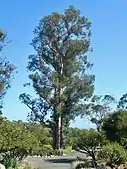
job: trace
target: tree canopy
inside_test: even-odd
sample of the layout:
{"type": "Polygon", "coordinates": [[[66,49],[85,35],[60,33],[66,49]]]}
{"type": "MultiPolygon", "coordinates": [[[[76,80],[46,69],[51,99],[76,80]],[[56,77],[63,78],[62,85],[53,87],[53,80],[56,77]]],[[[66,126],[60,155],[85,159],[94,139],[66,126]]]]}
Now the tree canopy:
{"type": "Polygon", "coordinates": [[[105,119],[105,121],[103,125],[103,129],[107,137],[110,141],[116,141],[121,144],[125,144],[126,147],[127,145],[127,111],[125,110],[120,110],[118,111],[117,111],[109,115],[109,117],[105,119]]]}
{"type": "Polygon", "coordinates": [[[7,91],[7,90],[10,86],[10,82],[14,74],[15,70],[16,67],[13,64],[9,63],[9,62],[6,58],[2,57],[2,52],[3,48],[7,45],[6,38],[7,35],[3,32],[5,31],[0,30],[0,109],[2,108],[2,104],[3,98],[5,95],[7,91]]]}
{"type": "Polygon", "coordinates": [[[25,93],[21,94],[20,97],[21,101],[27,105],[31,110],[32,118],[42,121],[52,127],[52,130],[56,139],[54,141],[55,147],[61,148],[62,144],[62,129],[63,125],[69,123],[70,119],[74,119],[76,115],[80,114],[81,110],[85,107],[86,101],[92,96],[94,88],[93,84],[95,76],[88,74],[88,70],[93,66],[87,59],[87,54],[91,49],[90,45],[91,29],[91,24],[89,20],[85,17],[80,15],[80,11],[71,6],[65,10],[64,15],[56,12],[41,19],[39,23],[34,32],[35,36],[31,43],[35,51],[35,53],[29,56],[29,61],[27,69],[31,72],[28,78],[32,81],[32,85],[39,98],[37,99],[31,100],[29,95],[25,93]],[[47,121],[47,115],[51,117],[47,121]],[[35,108],[35,104],[39,106],[35,108]]]}
{"type": "Polygon", "coordinates": [[[86,112],[82,115],[85,115],[86,118],[86,114],[88,118],[94,125],[95,123],[98,132],[100,132],[103,124],[104,119],[110,114],[112,110],[111,107],[112,102],[113,104],[116,103],[115,98],[110,95],[106,95],[102,96],[103,95],[97,96],[99,95],[95,95],[91,98],[90,103],[86,106],[88,107],[87,110],[87,114],[86,112]]]}
{"type": "Polygon", "coordinates": [[[102,141],[102,137],[100,133],[96,131],[92,130],[94,129],[89,130],[83,129],[85,130],[80,130],[77,136],[77,148],[79,148],[89,155],[91,157],[92,157],[95,167],[97,165],[97,161],[96,157],[98,152],[100,148],[100,145],[102,141]]]}

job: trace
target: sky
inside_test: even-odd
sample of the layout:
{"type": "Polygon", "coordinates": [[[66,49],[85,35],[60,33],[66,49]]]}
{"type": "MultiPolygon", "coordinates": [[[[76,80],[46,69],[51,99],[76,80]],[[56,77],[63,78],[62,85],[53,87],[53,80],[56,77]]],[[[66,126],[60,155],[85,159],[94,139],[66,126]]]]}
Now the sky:
{"type": "MultiPolygon", "coordinates": [[[[3,114],[11,120],[19,120],[17,119],[25,120],[29,111],[29,109],[24,105],[20,103],[19,98],[19,94],[25,92],[32,93],[34,92],[30,89],[22,87],[24,83],[28,82],[28,72],[26,72],[26,68],[28,61],[28,57],[33,51],[32,46],[31,48],[30,43],[33,37],[33,30],[37,25],[40,19],[49,14],[53,12],[59,12],[63,13],[66,8],[70,5],[72,5],[80,10],[82,15],[86,16],[92,23],[92,35],[91,44],[93,48],[93,52],[89,54],[88,59],[95,64],[91,72],[96,75],[95,88],[95,93],[100,95],[101,94],[112,94],[118,101],[122,94],[127,93],[127,79],[126,75],[127,71],[127,51],[126,53],[127,45],[127,0],[108,0],[104,1],[100,0],[65,0],[61,1],[57,0],[31,0],[0,0],[0,28],[4,29],[8,35],[8,39],[12,41],[6,48],[3,52],[3,55],[7,57],[9,61],[17,66],[17,73],[14,80],[12,81],[12,85],[4,99],[4,103],[3,114]]],[[[84,119],[77,118],[73,124],[72,122],[72,127],[87,128],[91,127],[90,123],[84,119]]]]}

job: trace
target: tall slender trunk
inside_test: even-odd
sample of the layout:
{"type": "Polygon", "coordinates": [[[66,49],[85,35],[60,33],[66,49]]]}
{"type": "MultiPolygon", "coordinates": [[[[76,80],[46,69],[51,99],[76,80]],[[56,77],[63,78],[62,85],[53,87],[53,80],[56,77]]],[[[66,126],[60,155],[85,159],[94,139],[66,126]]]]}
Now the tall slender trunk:
{"type": "Polygon", "coordinates": [[[61,145],[62,139],[61,140],[62,131],[62,127],[61,123],[62,123],[61,115],[59,115],[58,120],[58,141],[57,146],[59,150],[61,149],[61,145]]]}
{"type": "MultiPolygon", "coordinates": [[[[62,144],[62,117],[61,112],[58,117],[58,139],[57,148],[60,150],[62,147],[61,148],[62,144]]],[[[60,89],[60,96],[61,96],[63,92],[61,86],[60,89]]],[[[61,104],[61,103],[60,102],[60,104],[61,104]]]]}
{"type": "MultiPolygon", "coordinates": [[[[62,147],[62,112],[60,112],[58,118],[58,139],[57,148],[60,150],[62,147]]],[[[60,100],[59,98],[59,104],[61,104],[61,95],[63,94],[62,85],[61,87],[62,80],[61,79],[63,72],[63,62],[61,58],[61,67],[59,81],[59,86],[60,84],[59,89],[59,94],[60,98],[59,96],[60,100]]]]}

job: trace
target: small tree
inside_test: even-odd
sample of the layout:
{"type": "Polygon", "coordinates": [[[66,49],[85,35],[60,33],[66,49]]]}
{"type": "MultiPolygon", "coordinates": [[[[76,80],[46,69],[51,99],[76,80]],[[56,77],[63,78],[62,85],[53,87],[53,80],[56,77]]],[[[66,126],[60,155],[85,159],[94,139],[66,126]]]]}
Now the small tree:
{"type": "Polygon", "coordinates": [[[101,148],[99,147],[102,140],[101,134],[100,133],[95,131],[92,129],[90,130],[82,130],[78,133],[77,138],[78,136],[77,143],[77,147],[81,149],[82,150],[84,150],[91,158],[92,156],[92,159],[95,167],[97,164],[97,157],[96,159],[98,152],[98,150],[101,148]]]}

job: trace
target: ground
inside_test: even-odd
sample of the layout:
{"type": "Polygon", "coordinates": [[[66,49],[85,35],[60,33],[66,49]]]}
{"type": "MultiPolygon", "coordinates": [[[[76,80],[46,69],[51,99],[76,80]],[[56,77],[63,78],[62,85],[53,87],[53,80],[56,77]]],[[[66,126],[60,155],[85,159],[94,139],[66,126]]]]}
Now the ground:
{"type": "Polygon", "coordinates": [[[84,154],[74,151],[76,152],[74,152],[69,155],[64,157],[54,158],[43,159],[42,157],[28,157],[27,160],[29,161],[34,165],[38,166],[38,168],[43,169],[70,169],[71,165],[71,162],[76,160],[77,155],[78,156],[82,156],[84,154]]]}

